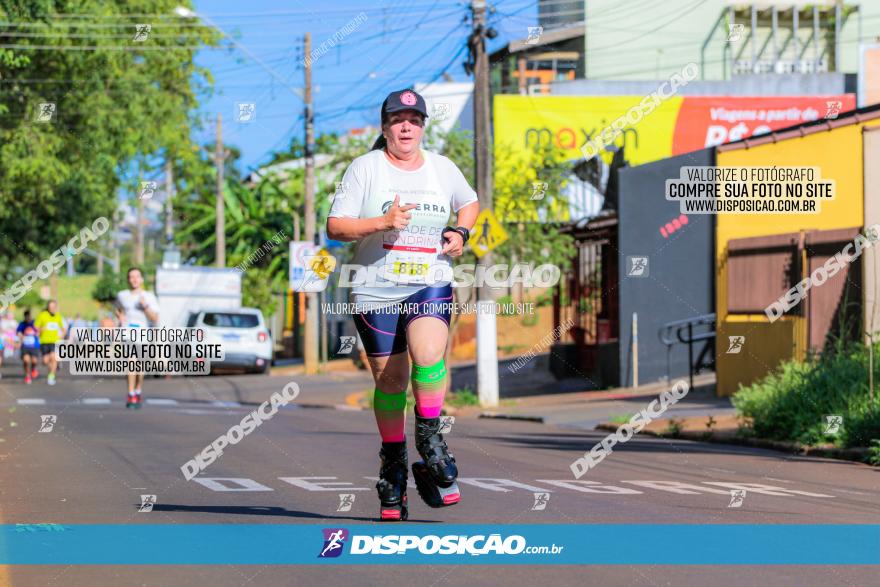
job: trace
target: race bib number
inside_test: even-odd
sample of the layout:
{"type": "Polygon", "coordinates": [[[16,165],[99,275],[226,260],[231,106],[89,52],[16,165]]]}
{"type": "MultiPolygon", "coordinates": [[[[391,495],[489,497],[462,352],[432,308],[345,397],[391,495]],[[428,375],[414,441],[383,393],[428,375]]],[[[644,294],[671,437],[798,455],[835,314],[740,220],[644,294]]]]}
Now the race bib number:
{"type": "Polygon", "coordinates": [[[414,276],[422,277],[426,275],[428,270],[429,265],[426,263],[419,263],[408,261],[398,261],[393,263],[392,272],[397,275],[414,276]]]}
{"type": "Polygon", "coordinates": [[[51,331],[57,331],[59,330],[59,326],[56,322],[52,322],[47,324],[46,328],[51,331]]]}
{"type": "Polygon", "coordinates": [[[33,335],[25,335],[23,338],[23,346],[28,347],[32,347],[36,346],[36,337],[33,335]]]}

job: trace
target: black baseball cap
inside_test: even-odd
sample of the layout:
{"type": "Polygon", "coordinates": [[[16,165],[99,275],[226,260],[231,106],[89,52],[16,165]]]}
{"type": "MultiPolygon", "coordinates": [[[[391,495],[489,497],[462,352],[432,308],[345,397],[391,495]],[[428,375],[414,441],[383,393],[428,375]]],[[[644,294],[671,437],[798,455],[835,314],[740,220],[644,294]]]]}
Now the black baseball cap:
{"type": "Polygon", "coordinates": [[[406,110],[415,110],[427,118],[428,114],[425,99],[412,89],[405,89],[399,91],[393,92],[388,95],[383,103],[381,111],[381,116],[383,120],[390,113],[406,110]]]}

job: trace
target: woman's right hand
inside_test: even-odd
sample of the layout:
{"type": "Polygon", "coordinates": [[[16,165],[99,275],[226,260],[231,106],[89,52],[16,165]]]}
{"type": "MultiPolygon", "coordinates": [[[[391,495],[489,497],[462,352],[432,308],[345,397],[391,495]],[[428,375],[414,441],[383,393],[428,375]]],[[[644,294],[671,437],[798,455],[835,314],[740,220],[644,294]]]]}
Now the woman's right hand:
{"type": "Polygon", "coordinates": [[[404,230],[407,226],[411,218],[409,211],[417,207],[417,204],[408,204],[403,206],[399,206],[399,195],[395,195],[395,198],[390,208],[383,216],[386,229],[404,230]]]}

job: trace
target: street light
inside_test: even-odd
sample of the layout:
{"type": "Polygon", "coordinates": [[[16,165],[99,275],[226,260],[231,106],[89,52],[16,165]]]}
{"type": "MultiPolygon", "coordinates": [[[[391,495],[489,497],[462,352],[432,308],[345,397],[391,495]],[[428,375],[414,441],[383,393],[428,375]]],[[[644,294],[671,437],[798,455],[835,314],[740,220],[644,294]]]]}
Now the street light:
{"type": "Polygon", "coordinates": [[[234,46],[240,50],[259,65],[277,81],[292,93],[301,99],[304,99],[302,90],[289,85],[285,79],[272,68],[264,62],[247,48],[225,33],[220,27],[204,14],[200,14],[184,6],[177,6],[173,12],[178,16],[182,18],[193,19],[199,19],[204,22],[217,31],[234,46]]]}

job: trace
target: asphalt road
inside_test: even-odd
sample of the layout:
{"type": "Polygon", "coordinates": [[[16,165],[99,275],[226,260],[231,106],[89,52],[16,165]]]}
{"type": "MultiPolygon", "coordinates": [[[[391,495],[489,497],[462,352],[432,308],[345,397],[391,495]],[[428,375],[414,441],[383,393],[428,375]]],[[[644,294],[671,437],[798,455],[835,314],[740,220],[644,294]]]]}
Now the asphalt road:
{"type": "MultiPolygon", "coordinates": [[[[5,366],[0,384],[0,519],[3,524],[360,524],[374,521],[379,506],[373,485],[378,469],[379,442],[371,412],[354,411],[331,399],[362,388],[360,379],[245,376],[207,379],[147,380],[146,393],[162,400],[137,411],[125,410],[122,380],[62,377],[56,387],[45,386],[45,377],[26,387],[14,369],[5,366]],[[299,398],[222,455],[197,478],[186,482],[179,467],[255,408],[291,379],[302,382],[299,398]],[[151,512],[141,511],[141,495],[157,496],[151,512]],[[341,493],[355,496],[350,511],[340,511],[341,493]],[[56,416],[51,432],[39,432],[45,415],[56,416]],[[324,409],[308,398],[323,397],[324,409]]],[[[598,431],[565,429],[530,422],[459,418],[447,438],[460,467],[461,503],[453,508],[430,510],[410,491],[411,522],[483,524],[723,524],[880,524],[880,475],[876,469],[853,463],[795,457],[765,450],[636,436],[577,482],[568,466],[606,434],[598,431]],[[740,507],[731,507],[731,489],[747,490],[740,507]],[[550,494],[544,509],[535,509],[535,493],[550,494]]],[[[543,566],[369,566],[347,567],[227,565],[219,566],[59,566],[0,567],[0,585],[268,585],[337,584],[378,585],[584,585],[875,585],[877,568],[852,566],[543,566]]],[[[657,544],[657,548],[688,549],[688,544],[657,544]]],[[[119,544],[120,549],[138,549],[138,544],[119,544]]],[[[602,541],[600,534],[582,539],[602,541]]]]}

